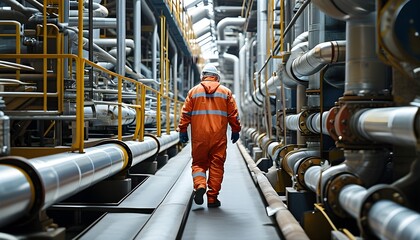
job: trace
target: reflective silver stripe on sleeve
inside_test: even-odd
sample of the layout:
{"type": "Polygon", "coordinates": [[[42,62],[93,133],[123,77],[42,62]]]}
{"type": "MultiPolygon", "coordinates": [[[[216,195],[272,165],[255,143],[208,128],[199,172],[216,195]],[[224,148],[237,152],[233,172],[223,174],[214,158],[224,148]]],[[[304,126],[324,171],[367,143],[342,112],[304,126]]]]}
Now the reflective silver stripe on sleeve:
{"type": "Polygon", "coordinates": [[[202,172],[197,172],[193,174],[192,175],[193,178],[201,176],[202,177],[206,178],[206,173],[202,172]]]}
{"type": "Polygon", "coordinates": [[[192,111],[191,114],[192,116],[197,115],[218,115],[222,116],[227,117],[227,113],[226,111],[214,110],[200,110],[198,111],[192,111]]]}

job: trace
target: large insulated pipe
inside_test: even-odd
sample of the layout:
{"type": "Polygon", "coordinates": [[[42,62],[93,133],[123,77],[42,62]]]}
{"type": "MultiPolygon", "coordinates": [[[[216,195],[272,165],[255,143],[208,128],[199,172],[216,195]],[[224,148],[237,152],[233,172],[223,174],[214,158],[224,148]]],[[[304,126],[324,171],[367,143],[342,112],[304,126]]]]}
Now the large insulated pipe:
{"type": "Polygon", "coordinates": [[[235,26],[240,27],[244,24],[246,20],[245,18],[240,18],[228,17],[219,21],[216,27],[217,29],[218,36],[218,40],[225,40],[225,28],[228,26],[235,26]]]}
{"type": "Polygon", "coordinates": [[[346,41],[333,41],[321,43],[317,45],[308,52],[301,56],[293,60],[291,68],[292,73],[295,77],[299,78],[303,76],[308,76],[316,73],[328,64],[342,62],[345,60],[346,52],[346,41]]]}
{"type": "Polygon", "coordinates": [[[365,109],[358,111],[351,119],[351,125],[359,134],[365,138],[373,141],[390,143],[391,144],[405,146],[417,146],[418,142],[417,136],[420,136],[420,129],[419,108],[413,106],[411,107],[393,107],[387,108],[365,109]]]}
{"type": "MultiPolygon", "coordinates": [[[[235,96],[235,100],[238,105],[241,101],[241,93],[239,88],[240,88],[239,69],[239,58],[236,56],[232,54],[224,53],[223,56],[225,59],[231,61],[233,64],[234,85],[234,87],[233,91],[235,96]]],[[[242,115],[241,113],[240,115],[242,115]]]]}
{"type": "Polygon", "coordinates": [[[178,142],[178,134],[174,132],[159,138],[151,137],[145,137],[144,142],[135,142],[133,141],[121,142],[116,141],[85,149],[85,153],[81,154],[68,152],[36,158],[28,160],[4,158],[0,160],[0,185],[5,187],[0,188],[0,227],[4,226],[27,215],[48,207],[91,186],[100,181],[105,179],[158,153],[172,146],[178,142]]]}
{"type": "MultiPolygon", "coordinates": [[[[383,199],[373,203],[367,214],[367,221],[369,228],[369,232],[376,235],[380,239],[417,239],[420,234],[420,230],[418,227],[420,223],[420,215],[416,212],[400,205],[392,201],[383,199]]],[[[358,185],[351,184],[344,187],[339,194],[339,203],[343,209],[353,217],[359,220],[363,205],[369,192],[369,191],[358,185]]]]}

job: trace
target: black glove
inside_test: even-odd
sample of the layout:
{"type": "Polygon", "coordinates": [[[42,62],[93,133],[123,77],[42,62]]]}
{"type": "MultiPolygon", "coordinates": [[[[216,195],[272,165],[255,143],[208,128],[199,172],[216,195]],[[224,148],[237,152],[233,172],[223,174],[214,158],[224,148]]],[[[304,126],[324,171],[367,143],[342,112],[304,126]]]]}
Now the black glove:
{"type": "Polygon", "coordinates": [[[179,135],[179,139],[181,143],[187,143],[189,141],[188,132],[180,132],[179,135]]]}
{"type": "Polygon", "coordinates": [[[232,131],[231,136],[232,143],[236,143],[239,138],[239,133],[235,132],[233,132],[232,131]]]}

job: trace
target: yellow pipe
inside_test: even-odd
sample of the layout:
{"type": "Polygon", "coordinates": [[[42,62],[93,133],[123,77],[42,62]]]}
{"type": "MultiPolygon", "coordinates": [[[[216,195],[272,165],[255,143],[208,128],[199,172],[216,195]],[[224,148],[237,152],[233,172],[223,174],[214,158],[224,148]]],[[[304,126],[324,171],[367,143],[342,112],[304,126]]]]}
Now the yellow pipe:
{"type": "MultiPolygon", "coordinates": [[[[142,105],[141,112],[141,119],[142,123],[146,122],[145,121],[145,114],[146,96],[146,87],[143,83],[141,86],[141,107],[142,105]]],[[[138,140],[143,141],[144,139],[144,124],[142,124],[140,126],[140,139],[138,140]]]]}

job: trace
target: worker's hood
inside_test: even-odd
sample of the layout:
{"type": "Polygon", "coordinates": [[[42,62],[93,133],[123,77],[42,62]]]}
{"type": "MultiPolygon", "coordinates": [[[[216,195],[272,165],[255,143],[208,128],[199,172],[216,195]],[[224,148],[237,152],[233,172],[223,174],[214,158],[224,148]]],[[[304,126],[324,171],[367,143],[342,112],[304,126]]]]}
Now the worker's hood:
{"type": "Polygon", "coordinates": [[[216,77],[214,80],[210,78],[207,78],[202,81],[201,80],[201,84],[204,88],[207,94],[211,94],[215,92],[216,90],[220,85],[220,84],[216,79],[216,77]]]}

